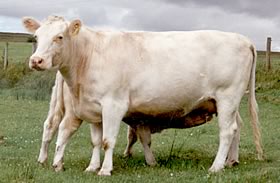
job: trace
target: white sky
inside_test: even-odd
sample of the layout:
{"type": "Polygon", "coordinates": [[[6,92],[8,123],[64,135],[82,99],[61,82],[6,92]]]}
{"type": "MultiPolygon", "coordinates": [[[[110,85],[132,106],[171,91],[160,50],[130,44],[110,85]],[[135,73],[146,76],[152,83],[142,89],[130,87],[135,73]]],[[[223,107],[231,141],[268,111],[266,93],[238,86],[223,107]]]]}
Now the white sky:
{"type": "Polygon", "coordinates": [[[280,0],[98,0],[6,0],[0,1],[0,32],[25,32],[21,23],[21,17],[26,16],[32,16],[41,20],[52,14],[60,15],[64,16],[68,19],[79,18],[86,24],[93,27],[108,27],[116,29],[129,30],[162,31],[187,30],[214,29],[226,31],[237,32],[247,36],[253,41],[260,50],[265,49],[265,41],[268,36],[272,36],[272,46],[273,50],[280,50],[280,0]]]}

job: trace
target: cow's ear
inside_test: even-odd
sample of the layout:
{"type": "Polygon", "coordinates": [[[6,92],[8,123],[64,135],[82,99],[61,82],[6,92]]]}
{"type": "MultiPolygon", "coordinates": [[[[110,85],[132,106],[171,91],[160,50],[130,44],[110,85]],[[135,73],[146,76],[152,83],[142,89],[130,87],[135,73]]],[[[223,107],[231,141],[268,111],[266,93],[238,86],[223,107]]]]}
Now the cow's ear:
{"type": "Polygon", "coordinates": [[[38,21],[31,17],[23,17],[22,20],[23,25],[27,31],[31,33],[35,33],[36,30],[40,27],[40,23],[38,21]]]}
{"type": "Polygon", "coordinates": [[[80,20],[74,20],[70,23],[69,28],[69,32],[70,36],[74,36],[78,34],[82,25],[82,24],[80,20]]]}

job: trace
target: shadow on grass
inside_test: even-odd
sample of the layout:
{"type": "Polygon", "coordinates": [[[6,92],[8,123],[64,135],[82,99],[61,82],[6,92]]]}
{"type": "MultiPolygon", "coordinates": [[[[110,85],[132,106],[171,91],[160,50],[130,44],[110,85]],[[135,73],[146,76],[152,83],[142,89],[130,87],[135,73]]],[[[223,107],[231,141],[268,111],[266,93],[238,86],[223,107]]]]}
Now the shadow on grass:
{"type": "MultiPolygon", "coordinates": [[[[205,151],[200,151],[192,149],[188,150],[189,151],[182,152],[181,149],[174,149],[174,151],[170,154],[166,153],[166,155],[159,155],[155,157],[157,162],[157,164],[154,168],[164,167],[168,169],[186,169],[193,168],[207,170],[210,166],[214,158],[214,157],[209,155],[209,153],[205,151]]],[[[118,161],[114,164],[121,168],[131,168],[144,167],[148,167],[150,166],[146,164],[144,155],[142,156],[132,156],[133,157],[129,157],[117,156],[118,161]]]]}
{"type": "Polygon", "coordinates": [[[173,153],[172,151],[169,155],[163,156],[158,157],[158,164],[160,167],[175,168],[186,168],[184,169],[192,168],[196,168],[205,170],[206,168],[210,166],[214,158],[213,156],[210,156],[208,152],[199,150],[191,149],[188,150],[183,152],[181,151],[177,151],[175,148],[173,153]]]}
{"type": "Polygon", "coordinates": [[[4,136],[0,135],[0,144],[3,144],[4,142],[4,136]]]}

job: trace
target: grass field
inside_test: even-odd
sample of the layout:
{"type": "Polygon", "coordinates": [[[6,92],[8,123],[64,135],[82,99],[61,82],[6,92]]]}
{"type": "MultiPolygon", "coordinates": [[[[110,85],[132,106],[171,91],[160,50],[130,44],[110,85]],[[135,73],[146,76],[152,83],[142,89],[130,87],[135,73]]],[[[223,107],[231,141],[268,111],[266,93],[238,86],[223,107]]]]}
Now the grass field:
{"type": "MultiPolygon", "coordinates": [[[[273,62],[274,70],[268,74],[262,70],[263,64],[260,59],[257,71],[257,97],[260,111],[259,115],[261,124],[266,161],[256,161],[256,153],[248,117],[247,101],[245,96],[240,109],[244,122],[241,133],[240,154],[240,164],[232,168],[227,168],[218,174],[209,174],[208,169],[214,160],[218,146],[218,128],[216,120],[202,126],[189,129],[179,130],[172,129],[166,130],[159,134],[154,134],[152,138],[152,148],[158,163],[157,167],[148,167],[145,163],[142,147],[139,143],[135,144],[133,158],[127,159],[122,156],[126,143],[126,125],[122,124],[114,154],[114,166],[113,177],[100,177],[93,173],[83,173],[88,164],[91,156],[91,144],[88,124],[84,123],[77,133],[73,136],[66,149],[64,162],[66,170],[56,174],[51,167],[55,143],[51,143],[49,163],[48,167],[42,167],[36,162],[41,141],[42,127],[48,111],[48,99],[34,97],[34,93],[27,97],[22,97],[27,93],[34,90],[41,92],[46,89],[44,85],[52,86],[45,81],[55,73],[50,73],[41,78],[37,72],[27,72],[13,85],[0,85],[0,182],[106,182],[228,182],[280,182],[280,151],[279,147],[280,131],[280,59],[273,62]]],[[[3,77],[10,76],[9,73],[3,73],[3,77]]],[[[43,94],[48,95],[49,91],[43,94]]]]}
{"type": "Polygon", "coordinates": [[[222,172],[217,174],[208,174],[207,170],[211,165],[216,153],[218,145],[218,130],[216,120],[203,126],[190,129],[179,130],[169,129],[160,134],[153,134],[152,147],[159,165],[153,168],[146,166],[141,146],[138,143],[134,148],[134,156],[130,159],[123,158],[122,154],[126,144],[126,128],[123,123],[115,150],[113,177],[99,177],[94,174],[84,173],[83,171],[87,166],[89,162],[91,154],[91,149],[88,125],[85,123],[74,136],[66,149],[65,160],[65,171],[60,173],[55,173],[51,167],[51,161],[53,156],[54,146],[53,142],[51,148],[51,153],[48,167],[42,168],[36,161],[39,150],[42,128],[42,123],[47,114],[48,106],[48,101],[16,100],[13,98],[6,98],[0,97],[0,110],[1,132],[4,137],[4,141],[0,146],[0,182],[87,182],[91,181],[106,182],[175,182],[280,182],[279,165],[280,161],[279,142],[280,136],[279,129],[279,112],[280,104],[272,104],[261,101],[259,103],[260,111],[260,120],[262,124],[263,140],[265,149],[266,161],[256,161],[255,148],[252,139],[252,131],[248,122],[247,111],[247,106],[245,102],[241,107],[241,112],[244,122],[241,135],[240,154],[240,164],[235,167],[226,169],[222,172]],[[171,151],[174,140],[174,146],[172,152],[171,151]]]}
{"type": "MultiPolygon", "coordinates": [[[[8,54],[9,62],[12,63],[19,62],[23,62],[27,59],[28,59],[30,55],[32,52],[32,43],[9,43],[8,48],[8,54]]],[[[0,43],[0,56],[2,57],[4,54],[5,43],[1,42],[0,43]]],[[[2,58],[0,58],[1,63],[2,62],[2,58]]]]}

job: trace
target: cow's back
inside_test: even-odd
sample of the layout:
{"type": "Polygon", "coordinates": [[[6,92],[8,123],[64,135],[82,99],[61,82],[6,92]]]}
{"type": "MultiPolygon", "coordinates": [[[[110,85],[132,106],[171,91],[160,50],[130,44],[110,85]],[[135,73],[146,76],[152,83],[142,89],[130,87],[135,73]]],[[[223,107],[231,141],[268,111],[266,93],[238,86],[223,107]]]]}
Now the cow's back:
{"type": "Polygon", "coordinates": [[[193,32],[173,32],[153,33],[149,32],[137,33],[127,33],[132,37],[129,43],[126,42],[120,49],[126,48],[127,45],[133,45],[125,51],[117,49],[118,54],[124,54],[121,61],[116,61],[122,69],[122,82],[126,78],[124,84],[128,84],[130,104],[129,109],[130,112],[139,112],[151,114],[174,111],[183,109],[184,113],[188,113],[194,107],[200,103],[211,98],[215,99],[216,93],[222,90],[229,90],[228,93],[237,88],[245,89],[248,84],[252,62],[252,44],[243,36],[233,33],[227,33],[216,31],[197,31],[193,32]],[[133,34],[136,34],[137,39],[133,39],[133,34]]]}

